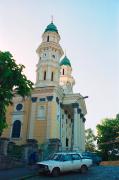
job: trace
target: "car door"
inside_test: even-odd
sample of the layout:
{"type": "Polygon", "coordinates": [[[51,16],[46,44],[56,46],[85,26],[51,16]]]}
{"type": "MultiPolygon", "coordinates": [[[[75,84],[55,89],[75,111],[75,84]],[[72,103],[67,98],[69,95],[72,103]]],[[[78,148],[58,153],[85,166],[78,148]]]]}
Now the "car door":
{"type": "Polygon", "coordinates": [[[75,153],[76,154],[72,154],[72,170],[75,170],[80,169],[80,168],[82,164],[82,159],[80,155],[75,153]]]}
{"type": "Polygon", "coordinates": [[[72,158],[71,154],[65,154],[64,153],[62,162],[63,168],[62,170],[65,171],[71,171],[72,169],[72,158]]]}

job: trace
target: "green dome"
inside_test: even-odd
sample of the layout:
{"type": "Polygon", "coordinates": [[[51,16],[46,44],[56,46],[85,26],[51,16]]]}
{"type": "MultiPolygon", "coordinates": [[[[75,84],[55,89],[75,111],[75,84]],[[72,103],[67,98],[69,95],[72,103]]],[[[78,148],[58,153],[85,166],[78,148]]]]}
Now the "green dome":
{"type": "Polygon", "coordinates": [[[60,64],[60,66],[64,65],[72,67],[71,66],[71,64],[69,59],[65,56],[61,61],[60,64]]]}
{"type": "Polygon", "coordinates": [[[53,32],[57,32],[58,33],[57,27],[52,23],[54,22],[51,22],[47,27],[45,30],[45,32],[49,31],[53,32]]]}

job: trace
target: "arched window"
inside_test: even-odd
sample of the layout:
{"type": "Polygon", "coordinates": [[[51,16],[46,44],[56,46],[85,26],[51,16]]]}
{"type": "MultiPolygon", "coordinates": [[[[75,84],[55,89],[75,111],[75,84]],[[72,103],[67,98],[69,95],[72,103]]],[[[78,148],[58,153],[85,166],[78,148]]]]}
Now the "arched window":
{"type": "Polygon", "coordinates": [[[47,42],[49,42],[49,36],[47,36],[47,42]]]}
{"type": "Polygon", "coordinates": [[[66,147],[68,147],[68,143],[69,139],[67,137],[66,139],[66,147]]]}
{"type": "Polygon", "coordinates": [[[55,58],[55,55],[52,55],[53,58],[55,58]]]}
{"type": "Polygon", "coordinates": [[[13,124],[12,133],[12,138],[19,138],[20,136],[21,128],[21,124],[20,120],[16,120],[13,124]]]}
{"type": "Polygon", "coordinates": [[[51,81],[53,81],[53,77],[54,75],[52,71],[51,77],[51,81]]]}
{"type": "Polygon", "coordinates": [[[64,68],[63,70],[63,76],[64,74],[64,68]]]}
{"type": "Polygon", "coordinates": [[[44,80],[46,80],[46,71],[44,71],[44,80]]]}

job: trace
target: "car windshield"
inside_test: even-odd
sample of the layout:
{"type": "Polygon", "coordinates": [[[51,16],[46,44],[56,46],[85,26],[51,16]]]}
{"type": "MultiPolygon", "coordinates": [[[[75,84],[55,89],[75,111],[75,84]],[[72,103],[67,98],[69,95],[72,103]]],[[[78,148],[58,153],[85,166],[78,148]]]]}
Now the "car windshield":
{"type": "Polygon", "coordinates": [[[50,158],[50,160],[61,161],[62,161],[63,157],[63,155],[61,154],[53,154],[50,158]]]}
{"type": "Polygon", "coordinates": [[[88,152],[84,152],[83,151],[82,156],[92,156],[92,154],[88,152]]]}

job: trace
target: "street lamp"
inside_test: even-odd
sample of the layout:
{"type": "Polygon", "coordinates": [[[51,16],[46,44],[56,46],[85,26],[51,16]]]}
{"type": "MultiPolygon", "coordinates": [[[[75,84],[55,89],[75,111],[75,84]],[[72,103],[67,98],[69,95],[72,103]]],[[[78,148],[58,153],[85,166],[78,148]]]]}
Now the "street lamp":
{"type": "Polygon", "coordinates": [[[90,96],[85,96],[77,98],[80,100],[81,99],[85,99],[89,97],[90,96]]]}
{"type": "Polygon", "coordinates": [[[82,97],[78,97],[78,98],[74,100],[76,100],[75,103],[77,100],[84,99],[85,99],[89,97],[90,96],[80,96],[82,97]]]}
{"type": "Polygon", "coordinates": [[[88,98],[90,96],[83,96],[85,97],[81,97],[84,99],[88,98]]]}

